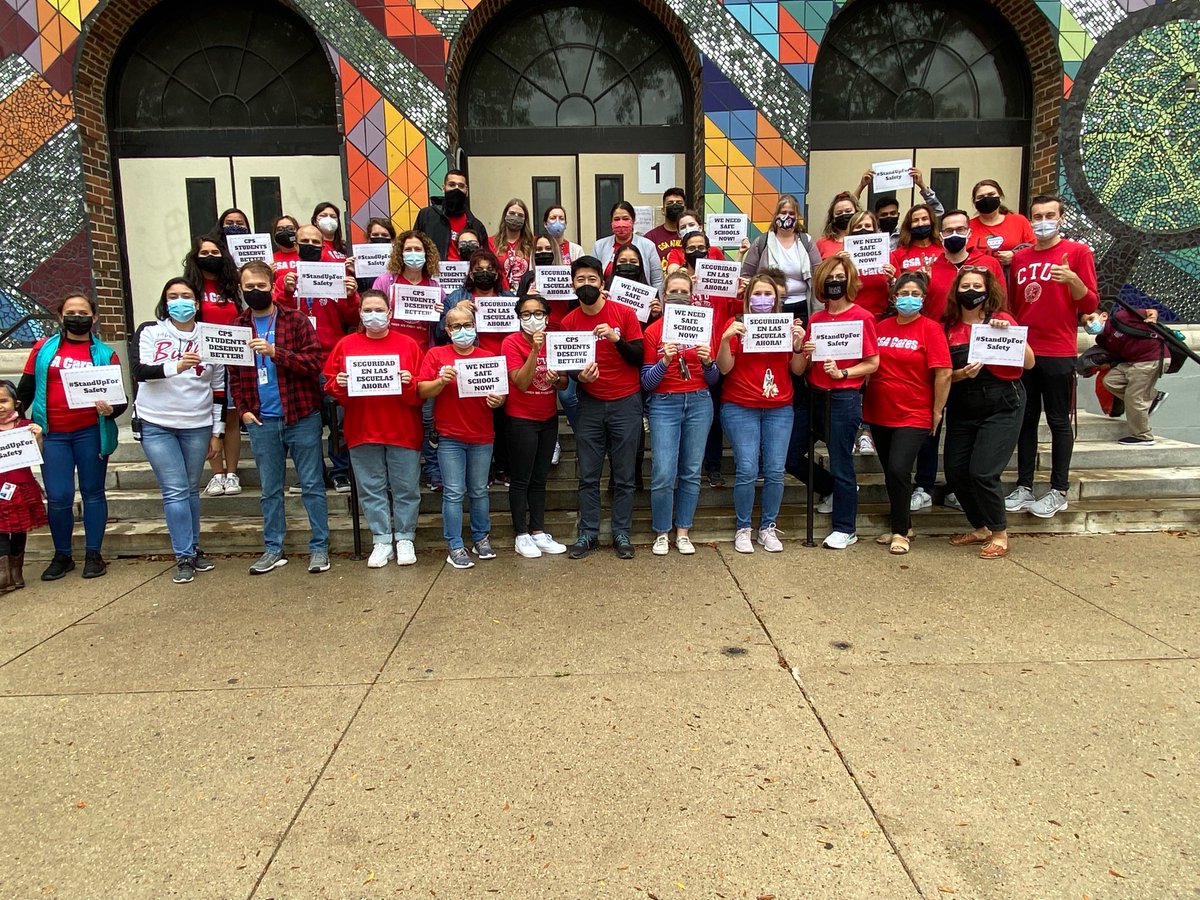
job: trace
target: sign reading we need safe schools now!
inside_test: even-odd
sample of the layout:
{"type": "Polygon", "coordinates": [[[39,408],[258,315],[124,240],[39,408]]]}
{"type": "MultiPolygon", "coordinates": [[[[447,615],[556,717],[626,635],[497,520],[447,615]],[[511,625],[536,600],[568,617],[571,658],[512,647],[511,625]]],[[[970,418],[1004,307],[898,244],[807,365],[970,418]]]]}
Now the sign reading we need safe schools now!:
{"type": "Polygon", "coordinates": [[[674,343],[681,346],[695,346],[710,343],[713,324],[713,308],[672,303],[665,307],[663,316],[662,343],[674,343]]]}
{"type": "Polygon", "coordinates": [[[454,361],[457,377],[458,392],[460,397],[474,397],[494,395],[507,395],[509,391],[508,373],[506,366],[506,358],[502,356],[459,358],[454,361]]]}

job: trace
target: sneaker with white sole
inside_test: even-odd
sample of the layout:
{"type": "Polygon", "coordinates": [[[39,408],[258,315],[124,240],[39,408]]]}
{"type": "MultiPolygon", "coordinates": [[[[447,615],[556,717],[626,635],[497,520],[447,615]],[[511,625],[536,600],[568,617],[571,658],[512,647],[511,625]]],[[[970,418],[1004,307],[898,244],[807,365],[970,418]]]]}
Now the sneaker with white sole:
{"type": "Polygon", "coordinates": [[[225,492],[225,476],[222,472],[213,475],[206,487],[204,491],[205,495],[210,496],[222,496],[225,492]]]}
{"type": "Polygon", "coordinates": [[[367,563],[367,568],[384,568],[393,557],[394,552],[390,541],[385,543],[375,543],[367,563]]]}
{"type": "Polygon", "coordinates": [[[932,496],[922,488],[918,487],[913,492],[910,499],[910,511],[915,512],[932,507],[932,496]]]}
{"type": "Polygon", "coordinates": [[[453,567],[457,569],[468,569],[474,567],[475,563],[471,560],[464,546],[450,550],[446,561],[453,567]]]}
{"type": "Polygon", "coordinates": [[[754,548],[751,529],[748,527],[736,529],[734,544],[735,550],[740,553],[754,553],[754,548]]]}
{"type": "Polygon", "coordinates": [[[844,532],[834,531],[827,536],[823,542],[823,546],[828,549],[839,550],[845,549],[858,541],[856,534],[848,534],[844,532]]]}
{"type": "Polygon", "coordinates": [[[554,540],[550,534],[545,532],[539,532],[531,535],[533,541],[539,550],[545,555],[559,555],[567,552],[567,547],[563,544],[554,540]]]}
{"type": "Polygon", "coordinates": [[[781,552],[783,547],[776,534],[782,534],[773,523],[760,529],[758,536],[758,543],[768,552],[781,552]]]}
{"type": "Polygon", "coordinates": [[[832,513],[833,509],[833,495],[832,494],[820,499],[816,507],[816,512],[822,514],[828,515],[832,513]]]}
{"type": "Polygon", "coordinates": [[[308,568],[309,574],[318,574],[329,570],[331,566],[329,555],[327,550],[315,550],[310,553],[308,568]]]}
{"type": "Polygon", "coordinates": [[[1012,512],[1026,511],[1031,507],[1035,500],[1033,492],[1030,487],[1022,486],[1018,486],[1005,498],[1005,507],[1007,511],[1012,512]]]}
{"type": "Polygon", "coordinates": [[[276,568],[287,565],[288,560],[281,552],[272,550],[266,550],[249,568],[249,574],[254,575],[266,574],[276,568]]]}
{"type": "Polygon", "coordinates": [[[395,557],[398,566],[407,566],[414,565],[416,561],[415,549],[413,541],[405,539],[396,541],[395,550],[395,557]]]}
{"type": "Polygon", "coordinates": [[[954,492],[950,492],[945,495],[943,500],[943,504],[945,507],[955,509],[961,511],[962,507],[954,492]]]}
{"type": "Polygon", "coordinates": [[[859,455],[876,455],[876,449],[870,432],[863,432],[859,437],[857,442],[856,451],[859,455]]]}
{"type": "Polygon", "coordinates": [[[227,473],[224,482],[224,495],[236,495],[242,493],[242,488],[239,476],[235,473],[227,473]]]}
{"type": "Polygon", "coordinates": [[[670,541],[666,534],[661,534],[656,537],[652,547],[652,554],[660,556],[666,556],[669,552],[670,541]]]}
{"type": "Polygon", "coordinates": [[[677,535],[675,545],[677,552],[683,555],[694,555],[696,551],[694,546],[688,535],[677,535]]]}
{"type": "Polygon", "coordinates": [[[514,543],[514,548],[516,553],[524,558],[533,559],[540,558],[543,554],[529,534],[521,534],[516,537],[514,543]]]}
{"type": "Polygon", "coordinates": [[[561,443],[557,440],[552,454],[551,461],[551,466],[556,466],[559,464],[561,457],[561,443]]]}
{"type": "Polygon", "coordinates": [[[490,539],[490,535],[486,535],[478,541],[474,542],[472,550],[476,556],[482,560],[490,560],[496,558],[496,554],[492,546],[490,539]]]}
{"type": "Polygon", "coordinates": [[[1153,436],[1147,438],[1130,435],[1121,438],[1117,440],[1118,444],[1124,446],[1133,446],[1148,447],[1153,446],[1157,443],[1153,436]]]}
{"type": "Polygon", "coordinates": [[[1068,509],[1068,504],[1065,492],[1054,489],[1051,489],[1028,508],[1030,513],[1040,518],[1052,518],[1056,513],[1068,509]]]}

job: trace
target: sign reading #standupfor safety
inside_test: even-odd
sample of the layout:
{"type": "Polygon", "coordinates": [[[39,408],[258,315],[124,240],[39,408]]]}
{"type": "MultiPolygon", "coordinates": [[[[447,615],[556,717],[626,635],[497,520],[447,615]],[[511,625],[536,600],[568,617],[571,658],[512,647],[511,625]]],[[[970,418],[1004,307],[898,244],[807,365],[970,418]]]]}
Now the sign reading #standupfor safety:
{"type": "Polygon", "coordinates": [[[863,344],[863,320],[851,320],[843,322],[823,322],[811,324],[810,337],[815,345],[813,361],[837,360],[861,360],[863,344]]]}
{"type": "Polygon", "coordinates": [[[1028,326],[995,327],[990,324],[981,323],[972,325],[968,354],[968,364],[978,363],[989,365],[1023,367],[1028,333],[1028,326]]]}
{"type": "Polygon", "coordinates": [[[198,353],[203,362],[239,366],[255,366],[254,353],[248,345],[253,336],[253,330],[250,326],[219,325],[211,323],[198,323],[198,353]]]}
{"type": "Polygon", "coordinates": [[[345,264],[338,262],[307,262],[301,261],[296,263],[297,282],[295,296],[306,299],[321,298],[340,299],[347,297],[345,280],[346,276],[345,264]]]}
{"type": "Polygon", "coordinates": [[[499,356],[481,357],[458,358],[453,362],[457,373],[458,392],[460,397],[474,397],[494,395],[507,395],[510,391],[505,357],[499,356]]]}
{"type": "Polygon", "coordinates": [[[74,369],[61,369],[60,373],[68,407],[72,409],[84,409],[94,407],[97,402],[106,402],[113,405],[125,403],[126,399],[119,364],[106,366],[91,366],[74,369]]]}
{"type": "Polygon", "coordinates": [[[29,426],[24,426],[0,431],[0,474],[18,469],[42,464],[43,460],[35,438],[29,426]]]}
{"type": "Polygon", "coordinates": [[[370,356],[345,356],[347,379],[347,394],[352,397],[368,396],[397,395],[402,393],[399,355],[374,355],[370,356]]]}

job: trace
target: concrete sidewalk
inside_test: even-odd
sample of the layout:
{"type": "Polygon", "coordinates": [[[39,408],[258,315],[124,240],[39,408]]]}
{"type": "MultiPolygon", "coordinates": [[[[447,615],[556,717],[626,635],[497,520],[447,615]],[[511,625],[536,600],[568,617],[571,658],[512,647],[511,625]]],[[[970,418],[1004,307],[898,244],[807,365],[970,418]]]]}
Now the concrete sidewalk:
{"type": "Polygon", "coordinates": [[[116,561],[106,579],[36,582],[0,602],[0,896],[80,898],[595,898],[1200,898],[1200,592],[1195,588],[1198,537],[1155,535],[1015,539],[1012,558],[989,564],[938,539],[918,539],[910,556],[896,559],[869,543],[838,554],[787,543],[783,555],[738,556],[729,545],[623,564],[606,550],[586,560],[500,558],[463,573],[446,568],[441,553],[423,552],[416,568],[376,570],[339,558],[328,574],[308,576],[299,557],[283,570],[252,580],[243,559],[224,559],[189,586],[172,585],[167,562],[116,561]]]}

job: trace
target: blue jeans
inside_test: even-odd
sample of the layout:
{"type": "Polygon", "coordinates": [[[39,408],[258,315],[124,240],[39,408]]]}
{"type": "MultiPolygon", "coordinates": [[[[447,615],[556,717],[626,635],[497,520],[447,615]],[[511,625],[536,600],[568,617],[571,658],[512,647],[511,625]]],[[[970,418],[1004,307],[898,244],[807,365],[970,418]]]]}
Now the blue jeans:
{"type": "Polygon", "coordinates": [[[420,506],[420,451],[392,445],[365,443],[351,448],[349,452],[358,488],[359,498],[375,543],[386,543],[403,540],[414,541],[420,506]],[[388,496],[390,488],[391,506],[389,511],[388,496]]]}
{"type": "Polygon", "coordinates": [[[67,432],[45,432],[43,436],[43,480],[47,498],[48,520],[56,552],[71,556],[74,518],[75,477],[78,470],[79,491],[82,498],[86,551],[100,552],[107,520],[108,509],[104,486],[108,459],[100,456],[100,430],[98,424],[77,431],[67,432]]]}
{"type": "Polygon", "coordinates": [[[434,439],[436,435],[433,410],[434,398],[427,398],[422,405],[422,420],[424,436],[422,441],[421,460],[422,472],[427,482],[431,485],[441,484],[441,476],[434,439]]]}
{"type": "Polygon", "coordinates": [[[211,426],[183,429],[165,427],[143,420],[142,427],[142,448],[152,467],[163,497],[164,516],[170,537],[173,551],[177,560],[196,556],[200,536],[200,500],[199,485],[212,434],[211,426]]]}
{"type": "Polygon", "coordinates": [[[862,395],[858,390],[842,389],[828,392],[816,391],[812,393],[812,426],[824,435],[829,458],[829,467],[833,480],[833,501],[832,530],[854,535],[856,528],[858,495],[853,453],[856,436],[861,423],[862,395]],[[825,435],[827,422],[829,431],[825,435]]]}
{"type": "Polygon", "coordinates": [[[699,497],[702,463],[713,417],[713,399],[706,387],[695,391],[674,393],[653,393],[649,394],[648,413],[652,452],[651,487],[652,526],[657,534],[665,534],[673,525],[685,529],[691,529],[699,497]]]}
{"type": "Polygon", "coordinates": [[[490,534],[490,501],[488,489],[488,480],[492,454],[492,444],[470,444],[442,435],[439,443],[438,458],[443,481],[442,508],[444,536],[451,550],[465,547],[462,536],[463,514],[462,506],[465,497],[469,499],[471,536],[474,543],[490,534]]]}
{"type": "Polygon", "coordinates": [[[262,486],[260,503],[263,517],[264,545],[268,551],[282,552],[286,529],[284,506],[284,478],[287,455],[292,457],[302,491],[302,499],[309,521],[311,534],[308,546],[311,552],[327,550],[329,537],[328,512],[323,476],[322,441],[322,418],[320,412],[313,412],[292,425],[286,425],[281,417],[264,418],[262,425],[248,424],[247,430],[262,486]]]}
{"type": "Polygon", "coordinates": [[[578,416],[577,382],[573,379],[569,379],[567,386],[557,392],[559,402],[571,428],[575,429],[578,416]]]}
{"type": "MultiPolygon", "coordinates": [[[[344,408],[326,396],[322,405],[322,417],[329,430],[328,441],[329,478],[340,476],[348,478],[350,463],[349,451],[345,447],[345,438],[343,430],[344,416],[344,408]],[[341,434],[341,441],[337,439],[341,434]]],[[[322,375],[319,380],[323,391],[326,378],[322,375]]]]}
{"type": "Polygon", "coordinates": [[[750,528],[756,483],[761,462],[764,481],[761,507],[760,528],[775,524],[784,492],[784,467],[793,421],[793,409],[791,405],[769,408],[754,408],[723,401],[721,407],[722,426],[731,443],[735,464],[734,503],[737,529],[750,528]]]}

